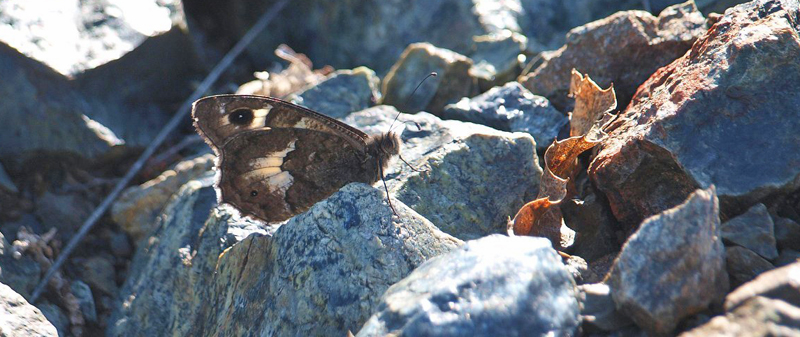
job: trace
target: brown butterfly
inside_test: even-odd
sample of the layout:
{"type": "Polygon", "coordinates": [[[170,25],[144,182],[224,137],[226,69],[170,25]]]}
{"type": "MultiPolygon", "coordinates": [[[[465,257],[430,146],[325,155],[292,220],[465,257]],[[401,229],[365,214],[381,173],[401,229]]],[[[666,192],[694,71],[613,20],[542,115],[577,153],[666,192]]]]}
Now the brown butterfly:
{"type": "Polygon", "coordinates": [[[192,114],[196,130],[218,156],[216,166],[218,173],[216,184],[219,202],[232,205],[245,215],[269,222],[282,221],[306,210],[317,202],[326,198],[348,183],[357,182],[372,184],[381,179],[390,159],[400,153],[400,136],[390,131],[383,135],[372,136],[332,118],[295,104],[271,97],[240,95],[221,95],[202,98],[193,104],[192,114]]]}

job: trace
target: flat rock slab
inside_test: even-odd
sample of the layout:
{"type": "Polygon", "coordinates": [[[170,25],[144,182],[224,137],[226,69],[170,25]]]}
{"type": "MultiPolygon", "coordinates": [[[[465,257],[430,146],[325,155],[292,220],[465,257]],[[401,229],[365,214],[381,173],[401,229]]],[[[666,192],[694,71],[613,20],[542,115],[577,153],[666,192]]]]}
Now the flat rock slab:
{"type": "Polygon", "coordinates": [[[470,241],[460,248],[442,256],[429,260],[404,279],[387,290],[377,311],[357,334],[362,337],[394,335],[415,336],[499,336],[574,335],[578,333],[579,319],[578,293],[574,281],[547,239],[528,237],[511,237],[493,235],[478,240],[470,241]]]}
{"type": "Polygon", "coordinates": [[[795,306],[800,307],[800,261],[792,264],[763,273],[752,281],[747,283],[733,291],[726,297],[725,306],[726,310],[732,310],[749,299],[758,296],[783,300],[795,306]]]}
{"type": "Polygon", "coordinates": [[[779,300],[762,297],[755,297],[725,315],[715,317],[706,324],[680,335],[682,337],[729,336],[750,336],[757,337],[780,336],[800,336],[800,308],[779,300]]]}
{"type": "Polygon", "coordinates": [[[721,229],[723,240],[749,249],[768,260],[773,260],[778,257],[773,221],[765,205],[760,203],[751,208],[745,213],[730,220],[722,224],[721,229]]]}
{"type": "Polygon", "coordinates": [[[628,226],[635,227],[646,217],[679,204],[695,189],[715,185],[721,202],[721,213],[725,221],[728,214],[740,214],[767,196],[788,192],[800,187],[800,118],[795,118],[800,101],[800,47],[797,1],[757,0],[732,8],[697,41],[688,53],[656,73],[641,86],[623,115],[625,122],[615,129],[601,146],[601,150],[590,166],[589,173],[599,189],[605,194],[616,217],[628,226]]]}
{"type": "Polygon", "coordinates": [[[698,190],[679,206],[647,219],[623,247],[614,265],[608,280],[614,301],[619,309],[630,316],[639,327],[654,335],[670,334],[681,320],[707,309],[711,303],[721,302],[729,287],[727,274],[725,270],[725,252],[720,236],[717,198],[713,187],[706,190],[698,190]]]}

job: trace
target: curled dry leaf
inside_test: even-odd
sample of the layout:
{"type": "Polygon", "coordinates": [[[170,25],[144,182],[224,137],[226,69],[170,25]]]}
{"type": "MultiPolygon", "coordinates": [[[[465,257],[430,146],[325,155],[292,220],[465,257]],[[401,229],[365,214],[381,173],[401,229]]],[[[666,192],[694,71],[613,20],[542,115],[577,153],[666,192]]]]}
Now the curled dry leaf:
{"type": "Polygon", "coordinates": [[[544,156],[545,168],[540,184],[540,189],[537,199],[526,204],[519,210],[509,225],[509,234],[547,237],[555,247],[560,247],[560,232],[562,217],[559,206],[560,202],[574,191],[574,187],[570,188],[569,182],[576,174],[578,167],[577,157],[585,151],[591,149],[606,137],[604,127],[615,120],[615,116],[608,113],[616,107],[616,102],[613,86],[604,90],[588,77],[584,76],[573,69],[570,92],[576,100],[575,111],[570,114],[571,137],[560,141],[556,140],[547,149],[544,156]]]}
{"type": "Polygon", "coordinates": [[[297,53],[285,44],[281,44],[275,51],[275,54],[282,59],[289,62],[289,66],[285,69],[278,73],[260,72],[255,74],[256,80],[244,84],[239,87],[236,93],[277,97],[282,98],[309,86],[315,85],[325,79],[333,70],[331,66],[326,66],[321,69],[313,70],[311,61],[303,54],[297,53]]]}

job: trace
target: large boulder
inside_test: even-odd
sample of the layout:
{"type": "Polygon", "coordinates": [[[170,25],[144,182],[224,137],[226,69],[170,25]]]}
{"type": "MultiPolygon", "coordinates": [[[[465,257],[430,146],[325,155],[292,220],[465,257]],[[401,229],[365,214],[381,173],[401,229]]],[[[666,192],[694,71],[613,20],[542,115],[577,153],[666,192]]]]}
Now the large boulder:
{"type": "Polygon", "coordinates": [[[742,213],[766,197],[788,192],[800,187],[800,120],[797,108],[800,104],[800,48],[797,1],[757,0],[731,8],[682,58],[661,69],[642,85],[623,115],[623,121],[609,136],[589,168],[589,174],[599,189],[607,196],[614,215],[625,225],[635,227],[646,217],[681,203],[692,190],[714,184],[720,199],[723,220],[742,213]]]}

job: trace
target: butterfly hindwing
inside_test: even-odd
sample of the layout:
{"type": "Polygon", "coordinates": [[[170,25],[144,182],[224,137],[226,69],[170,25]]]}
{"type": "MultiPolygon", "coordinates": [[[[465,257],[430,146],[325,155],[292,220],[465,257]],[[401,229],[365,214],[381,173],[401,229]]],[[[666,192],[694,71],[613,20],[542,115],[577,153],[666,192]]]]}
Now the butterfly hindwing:
{"type": "Polygon", "coordinates": [[[348,183],[358,181],[373,184],[378,178],[378,169],[373,160],[367,160],[363,152],[355,148],[345,138],[319,131],[299,128],[264,128],[241,132],[224,143],[219,164],[221,173],[218,185],[223,200],[237,208],[245,214],[267,221],[280,221],[306,210],[315,203],[327,197],[348,183]]]}

